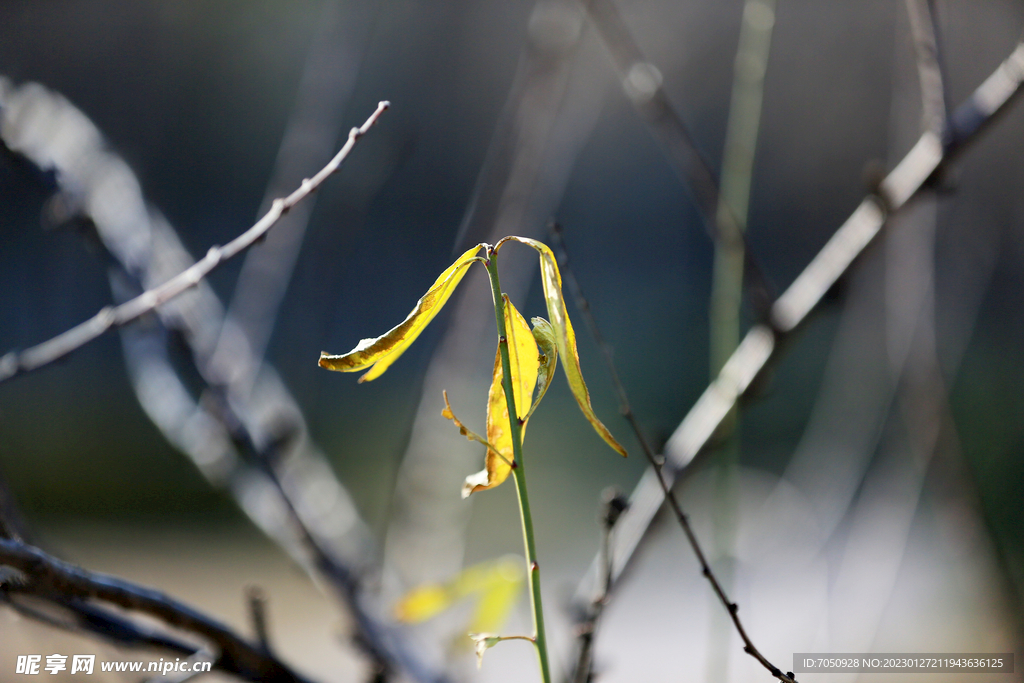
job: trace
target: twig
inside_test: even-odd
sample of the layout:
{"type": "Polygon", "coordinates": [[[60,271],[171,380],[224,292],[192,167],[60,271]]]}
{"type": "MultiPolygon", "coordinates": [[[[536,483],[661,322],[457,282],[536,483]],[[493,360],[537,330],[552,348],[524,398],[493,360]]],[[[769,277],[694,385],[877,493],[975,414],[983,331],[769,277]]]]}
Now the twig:
{"type": "Polygon", "coordinates": [[[611,537],[617,520],[628,506],[628,501],[615,487],[610,487],[602,493],[601,536],[600,556],[602,573],[601,582],[602,587],[600,593],[594,598],[578,628],[580,643],[580,649],[574,674],[572,678],[573,683],[590,683],[593,679],[593,649],[598,623],[605,607],[610,599],[613,586],[611,537]]]}
{"type": "Polygon", "coordinates": [[[269,634],[266,615],[267,607],[267,597],[264,591],[258,586],[253,585],[248,587],[245,592],[254,633],[260,646],[264,651],[269,652],[270,648],[269,634]]]}
{"type": "MultiPolygon", "coordinates": [[[[576,301],[590,331],[601,350],[620,401],[620,411],[629,423],[640,444],[661,489],[663,497],[667,500],[689,543],[700,565],[703,576],[708,579],[715,593],[729,614],[737,631],[744,643],[744,651],[754,657],[774,676],[785,683],[796,683],[792,673],[784,673],[761,654],[747,634],[738,616],[738,604],[730,601],[719,581],[713,572],[684,512],[662,472],[662,464],[649,445],[630,406],[627,395],[616,370],[611,350],[601,334],[589,305],[571,268],[561,232],[556,223],[552,230],[563,276],[569,283],[576,301]]],[[[606,569],[604,591],[608,590],[614,579],[610,566],[606,569]]],[[[605,552],[605,564],[611,565],[610,550],[605,552]]]]}
{"type": "Polygon", "coordinates": [[[934,0],[905,0],[914,44],[922,101],[922,117],[925,129],[943,135],[950,110],[948,99],[948,90],[945,85],[943,62],[939,41],[938,20],[934,0]]]}
{"type": "MultiPolygon", "coordinates": [[[[343,114],[357,79],[367,43],[373,34],[372,25],[381,10],[375,3],[350,3],[339,0],[330,0],[323,4],[310,44],[290,115],[284,130],[273,169],[260,206],[260,213],[271,207],[274,199],[290,190],[309,168],[314,168],[326,151],[332,148],[342,132],[343,114]]],[[[282,219],[260,249],[248,252],[241,267],[215,349],[207,363],[212,374],[243,396],[251,391],[276,322],[278,311],[292,276],[316,201],[312,198],[282,219]]]]}
{"type": "Polygon", "coordinates": [[[206,256],[163,284],[147,291],[116,307],[105,307],[90,319],[45,342],[20,352],[12,351],[0,358],[0,384],[17,375],[38,369],[65,356],[113,328],[122,326],[157,308],[197,284],[220,264],[252,246],[288,211],[320,186],[326,178],[335,173],[356,143],[376,122],[382,113],[391,105],[383,100],[362,126],[352,129],[345,144],[332,160],[312,178],[304,179],[300,187],[286,197],[275,200],[270,209],[258,222],[223,247],[211,246],[206,256]]]}
{"type": "Polygon", "coordinates": [[[169,625],[200,636],[215,645],[220,653],[215,663],[216,668],[251,681],[301,682],[306,680],[260,648],[252,645],[221,624],[201,613],[157,591],[136,585],[112,576],[90,572],[55,558],[38,549],[13,540],[0,539],[0,563],[16,568],[29,576],[28,581],[9,590],[59,601],[67,599],[98,599],[129,610],[141,612],[157,618],[169,625]]]}
{"type": "MultiPolygon", "coordinates": [[[[753,381],[773,356],[780,340],[794,331],[882,228],[887,213],[896,212],[947,163],[977,137],[1020,92],[1024,77],[1024,43],[1019,43],[1011,54],[950,117],[946,135],[941,139],[933,132],[926,132],[906,156],[880,184],[878,196],[865,199],[788,289],[771,307],[770,325],[756,325],[750,329],[722,370],[697,401],[665,445],[666,460],[662,468],[649,468],[630,495],[630,508],[619,522],[614,541],[614,575],[618,576],[631,559],[638,544],[664,501],[664,489],[692,470],[694,459],[703,449],[722,421],[749,389],[753,381]]],[[[579,590],[583,593],[589,592],[586,585],[596,574],[599,557],[579,590]]]]}

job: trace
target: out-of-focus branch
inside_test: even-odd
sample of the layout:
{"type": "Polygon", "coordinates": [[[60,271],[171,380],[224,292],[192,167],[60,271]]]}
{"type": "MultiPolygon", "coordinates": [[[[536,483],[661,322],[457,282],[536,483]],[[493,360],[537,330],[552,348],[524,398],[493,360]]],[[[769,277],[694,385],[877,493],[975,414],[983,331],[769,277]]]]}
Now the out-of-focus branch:
{"type": "MultiPolygon", "coordinates": [[[[374,3],[350,3],[339,0],[330,0],[323,4],[315,32],[311,41],[293,107],[283,133],[275,163],[257,216],[271,207],[275,198],[290,190],[309,168],[315,167],[323,157],[324,151],[333,148],[342,131],[343,114],[355,84],[374,20],[381,8],[374,3]]],[[[258,250],[248,251],[241,268],[215,349],[208,362],[210,375],[237,397],[244,397],[251,391],[275,325],[279,308],[291,279],[316,201],[311,197],[282,219],[258,250]]]]}
{"type": "MultiPolygon", "coordinates": [[[[601,334],[590,307],[570,266],[565,244],[557,224],[553,230],[554,242],[558,251],[560,268],[569,284],[579,309],[583,314],[590,331],[601,350],[620,401],[620,411],[626,418],[640,443],[664,497],[668,502],[690,545],[700,565],[702,573],[729,614],[738,633],[744,644],[744,651],[754,657],[774,676],[785,683],[796,683],[792,673],[784,673],[761,654],[747,634],[738,616],[739,605],[731,601],[713,571],[687,517],[662,472],[662,462],[649,445],[630,406],[627,395],[616,370],[611,350],[601,334]]],[[[603,568],[604,581],[600,596],[593,601],[595,605],[606,600],[615,577],[612,560],[611,547],[603,550],[600,564],[603,568]]],[[[576,679],[585,683],[587,679],[576,679]]],[[[589,642],[584,644],[589,648],[589,642]]]]}
{"type": "Polygon", "coordinates": [[[703,219],[709,234],[718,247],[730,248],[734,242],[742,256],[742,269],[748,281],[746,292],[756,319],[764,318],[773,290],[749,248],[739,220],[730,205],[720,202],[719,186],[710,165],[698,148],[687,126],[670,101],[662,83],[662,75],[655,65],[648,61],[630,31],[613,0],[579,0],[587,9],[623,80],[623,85],[635,109],[660,145],[670,164],[691,195],[703,219]]]}
{"type": "MultiPolygon", "coordinates": [[[[221,302],[202,279],[195,288],[155,309],[155,315],[121,328],[126,364],[140,404],[169,441],[189,457],[212,485],[228,490],[244,513],[322,585],[329,585],[355,620],[354,642],[368,655],[376,672],[400,668],[416,681],[437,681],[443,678],[423,664],[409,639],[388,626],[379,606],[361,588],[361,577],[373,560],[369,534],[352,500],[309,435],[300,408],[272,367],[262,361],[245,399],[237,401],[229,388],[218,383],[208,364],[224,319],[221,302]],[[172,361],[172,335],[177,335],[187,348],[187,357],[205,384],[198,400],[172,361]],[[328,566],[345,572],[324,572],[328,566]]],[[[186,270],[192,259],[169,223],[146,203],[134,174],[124,161],[107,150],[101,135],[88,118],[60,96],[31,83],[16,90],[0,79],[0,111],[5,144],[41,169],[54,169],[64,204],[91,222],[102,245],[115,263],[108,273],[116,301],[127,301],[186,270]]]]}
{"type": "Polygon", "coordinates": [[[283,215],[313,192],[331,175],[336,172],[360,137],[366,133],[389,106],[388,102],[382,101],[362,126],[352,129],[345,144],[332,160],[311,178],[304,179],[300,187],[286,197],[275,200],[270,209],[258,222],[223,247],[212,246],[205,256],[190,267],[157,287],[150,289],[117,307],[106,307],[90,319],[45,342],[20,352],[12,351],[0,358],[0,383],[20,374],[41,368],[67,355],[111,329],[122,326],[135,320],[193,287],[219,265],[249,248],[265,235],[283,215]]]}
{"type": "MultiPolygon", "coordinates": [[[[665,499],[663,484],[671,485],[692,470],[694,458],[700,453],[727,414],[746,393],[754,380],[775,353],[779,341],[796,329],[881,229],[887,215],[900,209],[947,163],[980,133],[1020,93],[1024,77],[1024,43],[1019,43],[1011,54],[951,116],[945,139],[930,131],[925,133],[911,150],[880,184],[878,195],[866,198],[772,307],[769,325],[756,325],[749,331],[717,377],[704,392],[665,445],[665,463],[659,475],[655,468],[649,468],[630,496],[630,508],[619,522],[615,537],[613,573],[616,577],[622,572],[665,499]]],[[[600,560],[596,560],[580,589],[581,594],[590,595],[600,560]]]]}
{"type": "Polygon", "coordinates": [[[938,18],[934,0],[906,0],[906,4],[915,51],[922,103],[922,117],[925,129],[940,134],[944,132],[950,109],[945,81],[942,54],[939,41],[938,18]]]}
{"type": "Polygon", "coordinates": [[[19,613],[52,627],[75,633],[85,633],[90,636],[102,639],[121,647],[151,647],[188,655],[196,652],[196,646],[129,620],[110,611],[76,598],[63,598],[59,600],[44,600],[34,596],[20,596],[6,586],[0,590],[0,601],[19,613]],[[23,597],[44,603],[49,607],[61,610],[60,614],[53,613],[53,609],[40,609],[38,605],[30,604],[23,597]]]}
{"type": "Polygon", "coordinates": [[[201,613],[159,592],[107,575],[92,573],[52,557],[38,549],[13,540],[0,539],[0,564],[16,568],[28,577],[26,581],[13,584],[7,591],[36,596],[58,602],[68,599],[93,599],[156,617],[168,625],[202,637],[217,648],[216,668],[246,680],[257,681],[300,682],[305,680],[267,652],[249,643],[221,624],[201,613]]]}

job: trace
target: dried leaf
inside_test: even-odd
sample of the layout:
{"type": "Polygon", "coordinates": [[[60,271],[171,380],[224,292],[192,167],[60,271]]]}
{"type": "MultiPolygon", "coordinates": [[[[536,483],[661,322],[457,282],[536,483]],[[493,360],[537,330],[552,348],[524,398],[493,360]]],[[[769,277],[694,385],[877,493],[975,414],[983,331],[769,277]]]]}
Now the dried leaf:
{"type": "Polygon", "coordinates": [[[494,447],[485,439],[466,427],[454,414],[448,399],[447,392],[443,390],[443,396],[445,407],[442,411],[442,416],[447,419],[452,420],[455,426],[459,429],[461,434],[467,437],[467,440],[478,442],[488,447],[489,450],[494,450],[494,447]]]}
{"type": "Polygon", "coordinates": [[[419,301],[404,321],[380,337],[361,340],[355,348],[346,354],[334,355],[322,351],[319,362],[320,367],[343,372],[353,372],[372,366],[368,372],[359,378],[359,382],[370,381],[380,376],[414,341],[444,305],[465,274],[470,264],[481,259],[476,256],[482,245],[477,245],[463,254],[441,274],[419,301]]]}
{"type": "Polygon", "coordinates": [[[477,657],[478,669],[482,667],[483,656],[486,650],[494,646],[503,640],[503,637],[490,633],[470,633],[469,636],[475,643],[475,652],[477,657]]]}
{"type": "MultiPolygon", "coordinates": [[[[503,387],[503,371],[499,347],[496,355],[487,408],[487,441],[490,445],[486,458],[484,470],[466,478],[462,492],[464,498],[475,492],[495,487],[508,478],[514,458],[512,436],[507,403],[503,387]]],[[[540,353],[533,335],[525,319],[504,294],[505,324],[516,409],[522,415],[527,415],[532,403],[532,395],[537,382],[540,353]]],[[[522,423],[521,436],[525,434],[526,420],[522,423]]]]}
{"type": "Polygon", "coordinates": [[[567,313],[562,293],[560,274],[554,254],[548,246],[539,241],[528,238],[511,236],[502,239],[494,249],[498,249],[505,240],[514,240],[532,247],[539,253],[543,288],[551,325],[554,329],[557,348],[562,357],[562,365],[571,390],[581,410],[597,433],[615,450],[625,457],[626,452],[594,413],[587,388],[582,376],[574,331],[567,313]]]}

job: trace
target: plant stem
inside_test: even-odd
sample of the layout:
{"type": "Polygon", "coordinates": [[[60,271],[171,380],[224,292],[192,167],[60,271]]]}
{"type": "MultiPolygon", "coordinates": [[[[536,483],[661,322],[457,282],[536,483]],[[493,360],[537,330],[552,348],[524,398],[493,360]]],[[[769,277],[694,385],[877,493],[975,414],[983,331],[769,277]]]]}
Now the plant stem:
{"type": "Polygon", "coordinates": [[[551,683],[542,607],[539,570],[535,548],[534,533],[525,477],[525,469],[522,451],[522,429],[515,403],[505,321],[504,306],[497,268],[496,254],[489,245],[485,265],[489,276],[493,297],[503,374],[503,387],[508,411],[514,455],[512,473],[515,480],[520,508],[527,563],[527,572],[534,626],[534,642],[538,655],[543,683],[551,683]]]}

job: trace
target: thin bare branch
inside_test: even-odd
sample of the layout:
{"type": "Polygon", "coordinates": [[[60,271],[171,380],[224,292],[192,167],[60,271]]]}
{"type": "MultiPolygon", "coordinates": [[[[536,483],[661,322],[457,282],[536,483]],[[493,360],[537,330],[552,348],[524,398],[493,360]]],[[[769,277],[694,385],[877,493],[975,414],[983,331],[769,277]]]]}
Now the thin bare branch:
{"type": "MultiPolygon", "coordinates": [[[[330,0],[323,4],[314,34],[311,39],[293,107],[283,133],[274,166],[257,216],[271,208],[274,199],[289,191],[308,169],[315,167],[343,132],[343,114],[356,82],[368,41],[373,34],[371,27],[382,8],[373,3],[350,3],[339,0],[330,0]]],[[[215,349],[208,362],[211,373],[235,392],[244,395],[251,391],[276,322],[278,311],[292,276],[316,202],[315,198],[310,198],[281,220],[259,250],[248,251],[241,268],[215,349]]]]}
{"type": "MultiPolygon", "coordinates": [[[[559,267],[568,282],[581,312],[591,333],[601,350],[620,401],[620,411],[629,423],[648,461],[664,497],[668,502],[688,541],[700,565],[702,574],[710,583],[715,593],[730,616],[737,631],[744,643],[744,651],[754,657],[774,676],[785,683],[796,683],[792,673],[784,673],[761,654],[747,634],[738,616],[738,604],[730,601],[720,582],[712,570],[704,552],[688,520],[662,471],[662,462],[649,445],[633,412],[615,366],[611,349],[601,334],[591,309],[571,268],[561,231],[556,224],[553,228],[553,240],[559,255],[559,267]]],[[[593,603],[604,602],[614,581],[612,549],[603,550],[604,582],[601,596],[593,603]]],[[[587,678],[577,678],[577,683],[586,683],[587,678]]]]}
{"type": "Polygon", "coordinates": [[[29,578],[24,582],[11,585],[8,591],[22,594],[33,595],[58,602],[68,599],[94,599],[158,618],[166,624],[200,636],[215,646],[219,652],[214,667],[250,681],[302,682],[306,680],[259,647],[251,644],[217,621],[162,593],[108,575],[93,573],[57,559],[38,549],[13,540],[0,539],[0,564],[16,568],[29,578]]]}
{"type": "Polygon", "coordinates": [[[312,193],[331,175],[337,171],[356,143],[376,122],[382,113],[391,105],[383,100],[362,126],[352,129],[345,144],[329,163],[311,178],[304,179],[300,187],[286,197],[275,200],[270,209],[258,222],[223,247],[211,247],[205,257],[166,282],[116,307],[105,307],[90,319],[45,342],[20,352],[12,351],[0,358],[0,384],[15,376],[41,368],[67,355],[111,329],[122,326],[153,310],[196,285],[219,265],[247,249],[264,236],[285,213],[312,193]]]}

